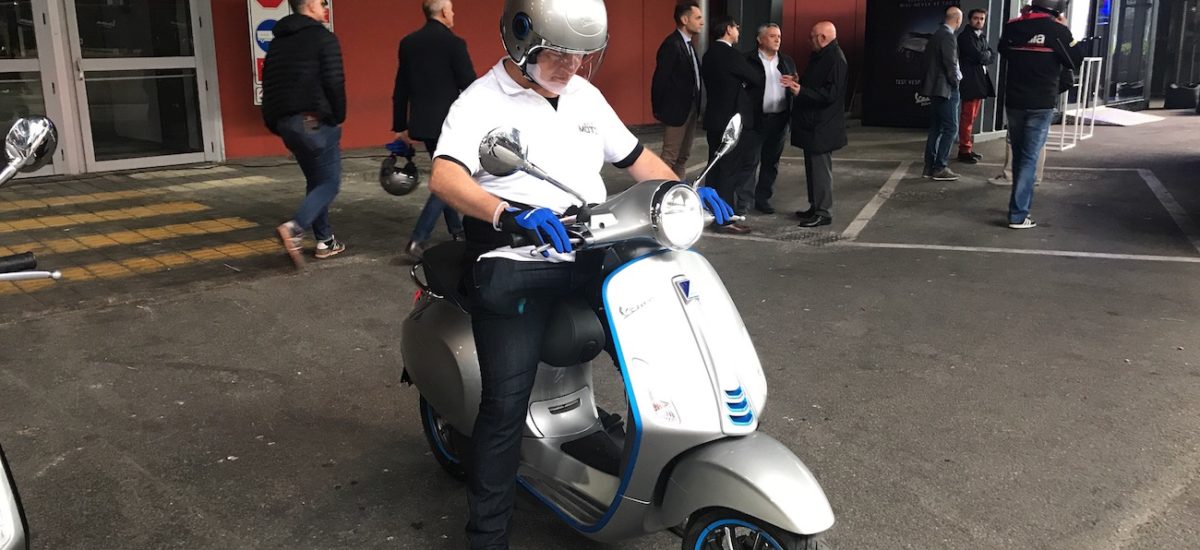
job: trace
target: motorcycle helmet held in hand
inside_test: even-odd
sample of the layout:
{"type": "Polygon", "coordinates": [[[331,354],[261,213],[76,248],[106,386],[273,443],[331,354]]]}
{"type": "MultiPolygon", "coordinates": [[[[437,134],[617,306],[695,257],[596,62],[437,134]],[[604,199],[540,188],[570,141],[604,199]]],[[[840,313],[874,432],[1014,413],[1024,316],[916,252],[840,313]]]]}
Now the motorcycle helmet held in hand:
{"type": "Polygon", "coordinates": [[[400,141],[396,141],[385,146],[391,153],[382,163],[380,170],[380,182],[383,189],[391,195],[402,196],[409,194],[419,186],[421,179],[419,170],[412,160],[414,150],[406,144],[400,141]],[[406,163],[400,167],[399,163],[401,158],[406,159],[406,163]]]}

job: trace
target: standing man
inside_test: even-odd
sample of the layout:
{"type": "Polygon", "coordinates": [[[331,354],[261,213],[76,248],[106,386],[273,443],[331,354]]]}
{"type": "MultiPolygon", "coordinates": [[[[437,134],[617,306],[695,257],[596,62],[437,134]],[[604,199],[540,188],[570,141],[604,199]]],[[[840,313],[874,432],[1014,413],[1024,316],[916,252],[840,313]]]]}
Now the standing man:
{"type": "Polygon", "coordinates": [[[984,30],[986,24],[987,12],[982,9],[972,9],[968,15],[969,27],[958,36],[959,63],[963,76],[960,86],[961,100],[958,161],[970,164],[976,164],[983,158],[973,150],[973,128],[984,99],[996,96],[994,86],[987,69],[995,60],[994,50],[989,46],[984,30]]]}
{"type": "Polygon", "coordinates": [[[1006,112],[1013,159],[1013,178],[1008,217],[1009,227],[1015,229],[1033,228],[1037,225],[1029,215],[1033,196],[1037,168],[1053,117],[1054,109],[1060,93],[1060,79],[1064,68],[1077,69],[1080,59],[1071,46],[1074,41],[1064,14],[1068,0],[1032,0],[1030,12],[1006,24],[999,43],[999,50],[1007,66],[1005,82],[1006,112]]]}
{"type": "Polygon", "coordinates": [[[754,139],[752,159],[758,166],[758,176],[756,181],[752,172],[744,187],[739,200],[753,201],[755,210],[765,214],[774,214],[775,210],[770,203],[788,128],[792,99],[792,95],[785,84],[784,76],[794,81],[797,76],[796,66],[792,58],[780,52],[782,37],[779,25],[769,22],[758,29],[758,48],[748,56],[748,62],[757,71],[762,71],[765,85],[754,94],[754,129],[750,133],[750,139],[754,139]]]}
{"type": "MultiPolygon", "coordinates": [[[[450,108],[461,92],[473,82],[476,76],[465,41],[453,34],[454,12],[451,0],[424,0],[422,6],[427,22],[422,28],[404,38],[399,45],[399,62],[393,97],[393,129],[398,139],[410,144],[414,141],[422,141],[431,157],[436,150],[443,123],[450,108]]],[[[415,260],[421,260],[426,243],[431,237],[439,216],[444,216],[448,230],[455,239],[460,239],[464,232],[461,217],[436,195],[430,193],[404,252],[415,260]]]]}
{"type": "Polygon", "coordinates": [[[283,247],[298,269],[303,267],[302,242],[305,231],[311,229],[317,242],[315,257],[319,259],[329,258],[344,251],[346,246],[335,238],[328,220],[328,210],[340,188],[341,170],[340,139],[346,115],[345,81],[340,46],[337,39],[322,23],[328,19],[328,6],[326,0],[288,0],[293,13],[281,19],[274,29],[274,37],[264,63],[262,113],[266,127],[280,137],[296,159],[307,181],[306,196],[293,218],[276,228],[283,247]]]}
{"type": "MultiPolygon", "coordinates": [[[[740,27],[731,16],[721,16],[713,26],[713,35],[716,39],[705,54],[702,69],[703,80],[709,99],[704,118],[704,127],[707,133],[710,162],[719,149],[724,131],[730,119],[736,114],[741,114],[744,132],[754,130],[754,90],[761,90],[764,84],[763,73],[754,69],[733,46],[739,41],[740,27]]],[[[737,190],[753,176],[754,162],[752,139],[742,139],[713,169],[708,176],[720,197],[733,208],[737,215],[745,215],[750,206],[748,201],[738,201],[737,190]]],[[[733,234],[746,234],[752,232],[749,227],[736,223],[716,227],[718,232],[733,234]]]]}
{"type": "Polygon", "coordinates": [[[702,85],[699,60],[693,45],[693,40],[703,29],[704,17],[698,3],[694,0],[680,2],[674,9],[674,19],[677,28],[661,44],[656,57],[656,66],[652,80],[652,108],[655,118],[664,124],[664,138],[661,152],[662,160],[668,164],[680,180],[685,179],[687,162],[690,156],[696,123],[701,103],[702,85]]]}
{"type": "Polygon", "coordinates": [[[798,82],[785,76],[784,81],[795,97],[792,110],[792,145],[804,149],[807,188],[810,209],[797,213],[801,227],[816,227],[830,224],[832,220],[832,153],[846,146],[848,142],[845,118],[845,100],[848,70],[847,60],[837,41],[837,30],[832,22],[824,21],[816,24],[809,35],[813,52],[803,77],[798,82]]]}
{"type": "Polygon", "coordinates": [[[941,181],[954,181],[960,177],[948,168],[950,151],[958,131],[959,104],[960,100],[959,85],[962,75],[958,62],[957,42],[954,34],[962,22],[963,14],[958,7],[950,7],[946,11],[943,25],[939,27],[927,44],[924,57],[925,75],[922,83],[921,94],[931,99],[931,127],[925,150],[923,177],[941,181]]]}

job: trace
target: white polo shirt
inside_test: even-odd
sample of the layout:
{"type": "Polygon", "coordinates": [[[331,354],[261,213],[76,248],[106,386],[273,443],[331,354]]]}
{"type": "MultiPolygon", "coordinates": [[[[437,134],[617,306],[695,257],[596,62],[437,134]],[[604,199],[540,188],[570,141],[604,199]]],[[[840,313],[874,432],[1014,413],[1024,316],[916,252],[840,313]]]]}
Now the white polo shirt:
{"type": "MultiPolygon", "coordinates": [[[[491,130],[502,126],[516,128],[528,150],[528,159],[554,178],[575,190],[591,203],[606,201],[607,191],[600,173],[605,163],[622,163],[641,150],[640,143],[621,121],[598,89],[585,79],[575,77],[558,100],[557,109],[544,97],[518,84],[507,73],[502,60],[464,91],[453,105],[443,125],[435,157],[448,157],[462,164],[483,189],[504,200],[549,209],[560,214],[579,201],[551,184],[521,172],[505,177],[492,176],[481,169],[478,153],[480,143],[491,130]]],[[[522,251],[508,256],[514,259],[535,259],[522,251]]],[[[552,255],[552,261],[570,260],[569,256],[552,255]]]]}

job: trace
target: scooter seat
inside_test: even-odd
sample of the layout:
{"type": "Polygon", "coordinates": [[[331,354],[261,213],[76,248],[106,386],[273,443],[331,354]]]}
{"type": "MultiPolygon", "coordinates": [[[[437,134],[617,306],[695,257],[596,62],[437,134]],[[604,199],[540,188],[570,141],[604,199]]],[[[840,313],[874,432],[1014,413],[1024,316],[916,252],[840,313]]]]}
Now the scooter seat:
{"type": "Polygon", "coordinates": [[[561,301],[551,314],[543,341],[541,358],[544,363],[557,367],[569,367],[588,362],[598,356],[605,347],[607,340],[604,328],[597,314],[582,297],[574,297],[561,301]]]}
{"type": "Polygon", "coordinates": [[[431,291],[453,302],[469,312],[469,300],[463,291],[462,282],[464,271],[464,257],[466,250],[466,243],[461,241],[452,241],[436,245],[428,249],[423,253],[422,260],[423,268],[427,283],[431,291]]]}

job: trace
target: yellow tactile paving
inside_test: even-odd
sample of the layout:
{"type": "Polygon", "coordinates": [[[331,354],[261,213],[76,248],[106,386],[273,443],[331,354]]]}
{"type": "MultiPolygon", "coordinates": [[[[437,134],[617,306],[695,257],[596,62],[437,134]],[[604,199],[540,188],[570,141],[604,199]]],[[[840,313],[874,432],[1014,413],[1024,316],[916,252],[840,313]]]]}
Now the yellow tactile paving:
{"type": "Polygon", "coordinates": [[[151,242],[163,241],[191,234],[220,234],[242,229],[257,227],[255,223],[241,218],[231,217],[186,224],[177,224],[96,235],[30,242],[23,244],[0,247],[0,256],[29,251],[39,256],[50,253],[69,253],[89,249],[97,249],[120,245],[133,245],[151,242]]]}
{"type": "Polygon", "coordinates": [[[186,177],[202,175],[229,173],[235,172],[234,168],[219,166],[209,168],[164,170],[131,174],[127,176],[133,179],[140,180],[167,179],[177,177],[186,177]]]}
{"type": "Polygon", "coordinates": [[[51,197],[39,199],[23,199],[0,202],[0,213],[36,209],[42,209],[60,206],[81,205],[130,199],[161,196],[174,193],[236,187],[277,182],[274,178],[263,176],[249,176],[240,178],[220,179],[184,184],[180,184],[156,188],[140,189],[51,197]]]}
{"type": "Polygon", "coordinates": [[[54,215],[4,222],[0,222],[0,231],[16,231],[74,226],[105,221],[118,221],[147,218],[166,215],[198,212],[208,210],[207,206],[199,203],[188,201],[178,201],[151,205],[101,211],[87,214],[66,216],[62,215],[54,215]],[[89,220],[84,222],[78,220],[89,220]]]}

